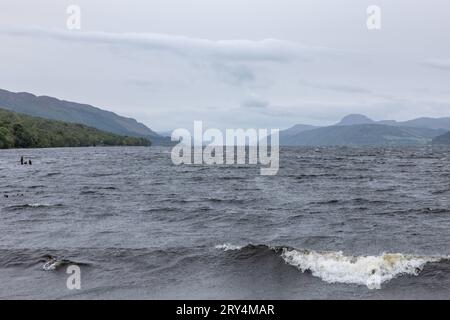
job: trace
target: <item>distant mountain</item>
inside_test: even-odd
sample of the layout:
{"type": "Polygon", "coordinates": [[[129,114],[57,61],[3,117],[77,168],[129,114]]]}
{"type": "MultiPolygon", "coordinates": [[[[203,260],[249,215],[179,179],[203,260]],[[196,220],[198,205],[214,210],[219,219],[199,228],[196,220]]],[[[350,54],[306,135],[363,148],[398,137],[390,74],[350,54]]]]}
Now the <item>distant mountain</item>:
{"type": "Polygon", "coordinates": [[[37,148],[60,147],[76,147],[99,146],[147,146],[151,145],[150,140],[142,137],[133,137],[121,136],[83,125],[29,116],[0,108],[0,149],[17,148],[37,148]]]}
{"type": "Polygon", "coordinates": [[[436,137],[432,140],[432,143],[435,144],[450,145],[450,132],[448,132],[444,134],[436,137]]]}
{"type": "Polygon", "coordinates": [[[298,124],[294,126],[285,130],[281,130],[279,134],[280,136],[280,140],[282,140],[287,139],[300,133],[306,131],[318,128],[317,126],[301,124],[298,124]]]}
{"type": "Polygon", "coordinates": [[[345,117],[338,123],[336,125],[344,126],[351,125],[368,124],[375,123],[375,121],[371,119],[364,115],[358,114],[352,114],[345,117]]]}
{"type": "Polygon", "coordinates": [[[353,125],[338,125],[319,128],[302,132],[285,139],[280,140],[280,145],[315,146],[348,145],[360,146],[367,145],[421,145],[430,143],[433,138],[442,134],[444,130],[439,130],[423,128],[400,127],[378,124],[357,124],[353,125]]]}
{"type": "Polygon", "coordinates": [[[325,127],[316,127],[303,124],[297,125],[285,130],[280,131],[280,145],[292,146],[299,145],[373,145],[403,145],[426,144],[431,142],[436,137],[435,141],[444,141],[445,135],[441,138],[436,138],[450,130],[450,117],[444,118],[420,118],[401,122],[393,120],[389,120],[375,121],[364,115],[360,114],[350,114],[334,125],[325,127]]]}
{"type": "Polygon", "coordinates": [[[171,130],[168,130],[164,131],[159,131],[157,132],[160,136],[165,137],[171,137],[173,131],[171,130]]]}
{"type": "Polygon", "coordinates": [[[413,120],[403,121],[387,120],[383,120],[376,123],[391,125],[394,126],[398,126],[415,127],[422,128],[437,129],[450,130],[450,117],[438,118],[433,118],[422,117],[422,118],[413,119],[413,120]]]}
{"type": "Polygon", "coordinates": [[[120,135],[124,135],[136,137],[145,137],[149,138],[156,144],[163,144],[170,143],[170,139],[162,137],[144,125],[131,118],[120,116],[112,112],[103,110],[94,106],[61,100],[52,97],[44,96],[36,96],[32,94],[23,92],[19,93],[15,93],[0,89],[0,107],[5,109],[24,114],[54,120],[58,120],[73,123],[77,123],[120,135]]]}
{"type": "Polygon", "coordinates": [[[422,117],[424,118],[420,118],[412,120],[401,122],[397,122],[398,125],[404,126],[417,127],[435,129],[441,129],[450,130],[450,117],[442,118],[428,118],[422,117]]]}

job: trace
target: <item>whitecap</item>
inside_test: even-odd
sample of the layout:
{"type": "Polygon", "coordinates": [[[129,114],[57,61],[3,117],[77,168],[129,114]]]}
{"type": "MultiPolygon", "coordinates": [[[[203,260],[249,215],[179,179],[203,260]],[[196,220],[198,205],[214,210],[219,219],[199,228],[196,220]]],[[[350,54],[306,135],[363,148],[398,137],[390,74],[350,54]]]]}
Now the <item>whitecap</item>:
{"type": "Polygon", "coordinates": [[[31,203],[26,205],[26,206],[33,208],[45,207],[49,207],[52,206],[52,205],[44,203],[31,203]]]}
{"type": "Polygon", "coordinates": [[[226,251],[239,250],[243,248],[242,246],[234,245],[227,243],[223,243],[225,244],[216,245],[215,247],[216,249],[220,249],[226,251]]]}
{"type": "Polygon", "coordinates": [[[405,255],[400,253],[394,254],[389,254],[385,253],[378,256],[346,256],[341,252],[320,252],[304,250],[305,251],[284,248],[281,255],[285,262],[296,267],[303,272],[310,271],[312,275],[321,279],[329,283],[342,283],[364,285],[371,289],[380,289],[382,284],[389,281],[398,276],[403,275],[418,275],[426,264],[430,262],[437,262],[445,258],[442,257],[436,257],[405,255]]]}
{"type": "Polygon", "coordinates": [[[53,271],[55,270],[62,264],[61,261],[54,259],[51,260],[46,262],[43,266],[43,270],[48,271],[53,271]]]}

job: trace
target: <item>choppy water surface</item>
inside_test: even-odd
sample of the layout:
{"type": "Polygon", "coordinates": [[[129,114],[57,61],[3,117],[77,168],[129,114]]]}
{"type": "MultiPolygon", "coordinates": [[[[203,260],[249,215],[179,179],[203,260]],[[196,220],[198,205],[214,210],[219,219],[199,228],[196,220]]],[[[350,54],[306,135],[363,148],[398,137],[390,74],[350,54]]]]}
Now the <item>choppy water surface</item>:
{"type": "Polygon", "coordinates": [[[281,150],[280,170],[277,176],[260,176],[258,166],[174,166],[170,159],[170,148],[85,148],[0,151],[0,298],[274,298],[278,299],[317,298],[450,298],[450,149],[431,147],[397,149],[381,148],[294,148],[281,150]],[[81,268],[82,290],[66,289],[66,266],[77,263],[81,268]],[[33,166],[19,166],[20,155],[33,159],[33,166]]]}

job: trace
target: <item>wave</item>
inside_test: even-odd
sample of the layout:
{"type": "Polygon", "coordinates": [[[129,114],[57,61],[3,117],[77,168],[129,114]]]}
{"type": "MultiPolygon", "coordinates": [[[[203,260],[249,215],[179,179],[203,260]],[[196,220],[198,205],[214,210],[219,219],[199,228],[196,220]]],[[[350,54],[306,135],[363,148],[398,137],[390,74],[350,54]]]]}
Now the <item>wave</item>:
{"type": "Polygon", "coordinates": [[[385,253],[375,256],[346,256],[342,252],[303,250],[282,246],[272,247],[264,245],[254,245],[240,246],[227,243],[215,246],[215,248],[227,251],[269,250],[276,254],[284,260],[284,262],[299,269],[302,273],[309,272],[314,276],[328,283],[340,283],[361,285],[365,285],[369,289],[381,289],[382,284],[402,275],[410,275],[417,276],[423,269],[426,264],[450,259],[450,257],[446,256],[429,256],[411,255],[399,253],[385,253]]]}
{"type": "Polygon", "coordinates": [[[91,266],[90,263],[76,261],[70,260],[66,257],[69,252],[63,251],[55,252],[51,249],[41,248],[43,249],[0,249],[0,268],[33,268],[38,265],[41,268],[46,271],[55,271],[65,266],[72,265],[85,266],[91,266]]]}
{"type": "Polygon", "coordinates": [[[310,271],[312,275],[320,278],[329,283],[343,283],[365,285],[370,289],[380,289],[382,283],[389,281],[400,275],[418,275],[425,265],[430,262],[437,262],[444,258],[438,257],[415,256],[400,254],[382,254],[378,256],[346,256],[341,252],[319,252],[304,250],[284,249],[281,255],[285,262],[296,267],[303,272],[310,271]]]}
{"type": "Polygon", "coordinates": [[[52,172],[48,173],[44,176],[46,177],[50,177],[58,175],[61,175],[61,172],[52,172]]]}
{"type": "Polygon", "coordinates": [[[42,269],[45,271],[55,271],[61,268],[62,267],[72,265],[84,265],[81,263],[77,263],[67,259],[64,259],[60,260],[55,257],[50,257],[50,260],[47,261],[43,264],[42,269]]]}
{"type": "Polygon", "coordinates": [[[239,250],[243,248],[242,246],[234,245],[227,243],[219,245],[217,245],[214,247],[217,249],[221,249],[225,251],[239,250]]]}
{"type": "Polygon", "coordinates": [[[41,208],[61,207],[64,205],[60,204],[54,204],[36,203],[32,203],[28,204],[25,204],[9,206],[4,208],[6,210],[10,211],[14,211],[23,209],[34,208],[32,209],[41,208]]]}

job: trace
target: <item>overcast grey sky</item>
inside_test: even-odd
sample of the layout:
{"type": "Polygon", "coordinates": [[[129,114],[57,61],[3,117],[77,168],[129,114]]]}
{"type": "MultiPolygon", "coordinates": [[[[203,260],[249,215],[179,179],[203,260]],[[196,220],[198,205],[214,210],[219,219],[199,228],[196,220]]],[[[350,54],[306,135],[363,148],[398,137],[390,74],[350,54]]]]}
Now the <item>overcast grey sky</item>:
{"type": "Polygon", "coordinates": [[[300,123],[323,125],[335,122],[348,113],[363,113],[373,118],[405,120],[421,116],[450,116],[450,1],[441,0],[214,0],[0,0],[0,87],[12,91],[26,91],[94,105],[137,119],[156,131],[191,126],[194,120],[203,120],[206,126],[222,128],[253,127],[284,128],[300,123]],[[366,26],[366,8],[374,3],[382,9],[382,30],[369,31],[366,26]],[[81,9],[81,30],[70,31],[66,27],[67,5],[78,4],[81,9]]]}

